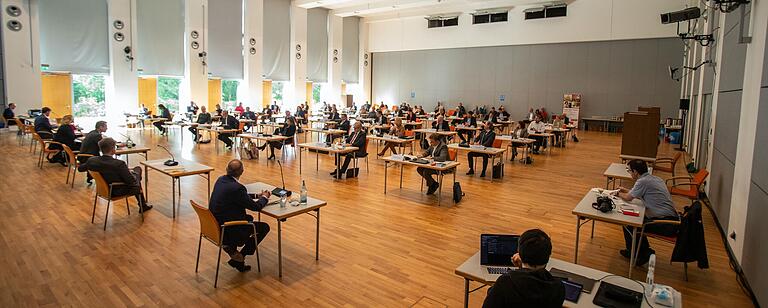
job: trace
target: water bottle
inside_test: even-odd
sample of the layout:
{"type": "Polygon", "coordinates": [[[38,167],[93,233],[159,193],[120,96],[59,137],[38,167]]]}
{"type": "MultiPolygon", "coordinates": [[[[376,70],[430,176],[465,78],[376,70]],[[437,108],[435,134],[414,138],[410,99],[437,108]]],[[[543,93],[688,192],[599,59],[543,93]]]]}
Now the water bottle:
{"type": "Polygon", "coordinates": [[[307,203],[307,190],[304,179],[303,181],[302,179],[302,184],[300,194],[300,203],[304,205],[308,204],[307,203]]]}

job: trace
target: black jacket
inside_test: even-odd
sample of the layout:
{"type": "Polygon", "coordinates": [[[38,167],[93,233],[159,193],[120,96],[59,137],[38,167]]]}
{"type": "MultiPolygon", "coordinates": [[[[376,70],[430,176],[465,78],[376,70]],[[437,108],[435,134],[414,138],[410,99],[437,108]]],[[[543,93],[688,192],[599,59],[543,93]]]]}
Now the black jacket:
{"type": "Polygon", "coordinates": [[[491,131],[487,131],[483,130],[475,139],[475,142],[480,144],[485,147],[489,147],[488,148],[492,147],[496,137],[495,132],[491,131]]]}
{"type": "Polygon", "coordinates": [[[81,145],[80,149],[80,153],[85,154],[90,154],[96,156],[100,156],[100,149],[98,145],[98,141],[102,140],[102,136],[100,132],[96,130],[93,130],[87,134],[86,134],[81,145]]]}
{"type": "Polygon", "coordinates": [[[358,132],[351,132],[347,137],[345,142],[351,145],[358,148],[357,152],[355,152],[357,157],[366,155],[367,151],[365,146],[366,138],[366,131],[362,130],[358,132]]]}
{"type": "Polygon", "coordinates": [[[3,117],[6,119],[11,119],[15,117],[14,111],[10,108],[6,108],[3,113],[3,117]]]}
{"type": "Polygon", "coordinates": [[[96,157],[91,157],[84,163],[79,166],[78,170],[82,172],[87,171],[94,171],[99,172],[108,184],[119,182],[127,184],[113,187],[113,196],[128,195],[136,194],[141,192],[140,184],[129,170],[127,165],[124,161],[108,156],[94,156],[96,157]]]}
{"type": "Polygon", "coordinates": [[[477,122],[476,118],[472,116],[473,117],[468,117],[463,119],[463,123],[465,126],[476,127],[477,127],[477,122]]]}
{"type": "Polygon", "coordinates": [[[464,116],[465,113],[466,115],[466,110],[464,106],[458,106],[457,109],[456,116],[460,117],[464,116]]]}
{"type": "Polygon", "coordinates": [[[438,121],[434,121],[432,124],[432,128],[435,129],[437,129],[439,131],[449,131],[450,129],[449,124],[448,122],[444,120],[440,126],[439,128],[438,125],[438,121]]]}
{"type": "MultiPolygon", "coordinates": [[[[62,125],[57,131],[53,139],[55,141],[66,145],[72,149],[75,148],[75,143],[76,135],[74,129],[72,125],[62,125]]],[[[56,149],[55,145],[52,144],[51,147],[56,149]]]]}
{"type": "Polygon", "coordinates": [[[252,111],[246,111],[240,116],[245,119],[256,120],[256,114],[252,111]]]}
{"type": "Polygon", "coordinates": [[[536,270],[522,269],[511,271],[499,277],[494,285],[488,289],[487,296],[483,304],[483,308],[505,307],[513,307],[558,308],[562,307],[565,296],[565,289],[560,279],[554,277],[545,269],[536,270]]]}
{"type": "Polygon", "coordinates": [[[205,113],[200,113],[197,117],[196,123],[201,124],[211,124],[212,122],[212,117],[209,112],[208,114],[207,112],[205,113]]]}
{"type": "Polygon", "coordinates": [[[50,123],[49,118],[43,115],[39,115],[41,116],[36,117],[34,122],[34,126],[35,132],[39,132],[43,131],[48,132],[52,132],[53,128],[50,123]]]}
{"type": "MultiPolygon", "coordinates": [[[[278,133],[283,136],[292,137],[295,135],[296,131],[296,126],[294,125],[285,125],[279,129],[278,133]]],[[[290,143],[290,140],[286,140],[286,143],[290,143]]]]}
{"type": "Polygon", "coordinates": [[[161,118],[165,118],[169,121],[173,120],[170,112],[167,108],[164,109],[162,109],[160,115],[161,118]]]}
{"type": "Polygon", "coordinates": [[[339,120],[340,118],[340,114],[338,112],[334,112],[329,115],[329,120],[339,120]]]}
{"type": "Polygon", "coordinates": [[[224,175],[218,178],[214,186],[209,203],[209,209],[220,224],[225,222],[242,220],[253,221],[253,217],[246,213],[246,209],[254,211],[260,211],[269,201],[265,198],[260,196],[258,201],[253,200],[247,193],[247,189],[232,176],[224,175]]]}
{"type": "Polygon", "coordinates": [[[233,116],[228,114],[227,118],[223,119],[222,124],[222,126],[226,129],[239,129],[239,120],[233,116]]]}
{"type": "Polygon", "coordinates": [[[696,201],[690,206],[685,207],[685,211],[682,217],[678,235],[671,259],[672,262],[690,262],[697,261],[699,268],[704,269],[709,268],[701,213],[702,209],[700,201],[696,201]]]}
{"type": "Polygon", "coordinates": [[[344,130],[345,132],[349,132],[351,126],[349,120],[345,120],[339,123],[337,128],[340,130],[344,130]]]}

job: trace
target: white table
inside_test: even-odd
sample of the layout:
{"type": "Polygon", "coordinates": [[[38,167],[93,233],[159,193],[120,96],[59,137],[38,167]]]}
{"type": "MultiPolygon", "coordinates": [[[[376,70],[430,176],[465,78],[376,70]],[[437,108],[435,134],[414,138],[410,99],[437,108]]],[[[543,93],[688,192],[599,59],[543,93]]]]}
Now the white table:
{"type": "MultiPolygon", "coordinates": [[[[643,292],[643,288],[649,288],[649,285],[643,282],[632,280],[605,272],[571,263],[557,259],[551,258],[546,267],[548,271],[554,268],[583,276],[590,279],[598,280],[595,284],[591,293],[582,293],[577,302],[564,301],[563,305],[569,307],[595,307],[593,300],[600,285],[603,281],[639,292],[643,292]]],[[[497,274],[489,274],[486,266],[480,264],[480,252],[477,252],[455,270],[455,274],[463,278],[465,282],[464,293],[464,307],[468,307],[469,298],[469,294],[486,286],[492,286],[501,275],[497,274]],[[470,281],[475,281],[484,285],[473,290],[470,290],[470,281]]],[[[674,308],[678,308],[682,307],[682,297],[681,293],[673,289],[674,304],[674,308]]],[[[645,299],[642,304],[642,307],[652,307],[645,299]]],[[[665,307],[655,303],[653,307],[665,307]]]]}
{"type": "MultiPolygon", "coordinates": [[[[630,203],[621,201],[617,198],[614,198],[615,210],[605,213],[593,208],[592,205],[597,199],[598,193],[590,189],[571,212],[577,217],[576,230],[576,236],[574,256],[574,263],[578,263],[578,251],[581,226],[591,221],[599,221],[624,226],[634,227],[632,233],[632,243],[630,251],[630,260],[628,277],[631,278],[632,270],[634,266],[637,246],[636,243],[637,230],[643,227],[645,208],[640,199],[635,199],[630,203]],[[626,215],[618,211],[623,207],[633,209],[638,212],[638,216],[626,215]]],[[[594,223],[592,229],[592,235],[594,232],[594,223]]]]}
{"type": "Polygon", "coordinates": [[[316,153],[316,171],[320,170],[319,169],[319,152],[322,151],[335,154],[336,170],[336,178],[340,178],[340,163],[341,165],[340,156],[341,154],[345,154],[357,151],[359,148],[352,146],[345,145],[343,146],[338,146],[328,145],[324,142],[316,142],[314,143],[302,143],[298,145],[299,149],[299,161],[300,165],[299,172],[301,175],[302,167],[302,161],[301,148],[305,148],[308,150],[314,150],[316,153]]]}
{"type": "MultiPolygon", "coordinates": [[[[495,164],[495,159],[499,156],[503,156],[507,149],[503,148],[485,147],[481,145],[471,145],[468,147],[461,147],[458,143],[448,144],[448,148],[458,151],[462,151],[479,153],[489,155],[491,158],[491,169],[495,164]]],[[[504,158],[499,158],[502,165],[501,177],[503,177],[504,169],[504,158]]],[[[491,182],[493,182],[493,176],[490,176],[491,182]]],[[[493,173],[493,171],[490,172],[493,173]]]]}
{"type": "Polygon", "coordinates": [[[179,159],[177,160],[179,164],[175,166],[168,166],[164,165],[165,159],[160,159],[156,160],[139,162],[144,166],[144,190],[146,202],[149,202],[148,193],[149,189],[148,181],[150,169],[155,170],[162,174],[166,175],[172,178],[172,200],[173,218],[175,219],[176,215],[177,199],[176,200],[177,191],[176,189],[178,184],[178,196],[180,202],[181,196],[181,183],[180,178],[186,176],[197,175],[204,176],[207,180],[207,198],[210,198],[210,173],[215,170],[214,168],[194,162],[179,159]]]}
{"type": "MultiPolygon", "coordinates": [[[[387,194],[387,170],[389,163],[400,164],[400,187],[402,190],[403,170],[403,165],[410,165],[434,170],[438,172],[438,181],[439,185],[438,192],[438,206],[441,206],[442,194],[443,178],[446,173],[452,170],[453,176],[453,183],[456,183],[456,174],[459,163],[455,161],[435,162],[428,159],[429,163],[423,164],[416,163],[412,161],[407,161],[403,159],[397,158],[395,156],[383,157],[385,164],[384,193],[387,194]]],[[[422,179],[420,190],[423,190],[423,186],[424,180],[422,179]]],[[[412,158],[414,156],[408,156],[412,158]]]]}
{"type": "MultiPolygon", "coordinates": [[[[307,204],[287,205],[284,207],[280,207],[279,202],[279,198],[275,196],[270,196],[270,202],[259,213],[259,222],[261,213],[276,219],[278,227],[278,267],[279,277],[282,277],[282,233],[281,228],[283,223],[289,218],[304,214],[308,214],[316,219],[316,261],[319,260],[319,239],[320,217],[320,208],[328,204],[327,202],[316,198],[308,197],[307,204]],[[315,212],[314,216],[311,212],[315,212]]],[[[271,191],[275,186],[260,182],[245,185],[246,189],[249,194],[258,194],[265,190],[271,191]]]]}

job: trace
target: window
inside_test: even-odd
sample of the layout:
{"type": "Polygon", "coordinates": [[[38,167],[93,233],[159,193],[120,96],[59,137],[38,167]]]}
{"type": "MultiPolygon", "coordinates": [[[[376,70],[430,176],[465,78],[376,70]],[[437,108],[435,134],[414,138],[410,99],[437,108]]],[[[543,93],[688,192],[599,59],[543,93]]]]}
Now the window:
{"type": "Polygon", "coordinates": [[[472,15],[473,17],[473,24],[489,23],[504,22],[508,22],[508,11],[493,10],[491,11],[480,11],[476,12],[472,15]]]}
{"type": "Polygon", "coordinates": [[[172,113],[178,112],[179,106],[179,87],[181,82],[181,78],[167,77],[158,77],[157,88],[158,104],[162,104],[172,113]]]}
{"type": "Polygon", "coordinates": [[[428,28],[448,27],[449,26],[458,26],[458,16],[454,17],[449,17],[434,16],[428,18],[428,28]]]}
{"type": "Polygon", "coordinates": [[[237,91],[239,84],[239,80],[222,80],[222,108],[225,110],[233,110],[237,105],[237,91]]]}
{"type": "Polygon", "coordinates": [[[495,13],[490,15],[490,22],[504,22],[508,21],[508,12],[504,12],[502,13],[495,13]]]}
{"type": "Polygon", "coordinates": [[[276,81],[272,81],[272,101],[276,101],[278,102],[278,106],[282,106],[283,96],[283,90],[285,82],[276,81]]]}
{"type": "Polygon", "coordinates": [[[484,15],[473,15],[473,24],[488,23],[489,23],[490,19],[490,15],[486,14],[482,14],[484,15]]]}
{"type": "Polygon", "coordinates": [[[312,94],[311,103],[315,103],[320,102],[321,97],[322,85],[323,84],[315,83],[314,82],[312,90],[312,94]]]}
{"type": "Polygon", "coordinates": [[[73,117],[103,117],[106,115],[105,110],[105,75],[72,75],[73,103],[73,117]]]}

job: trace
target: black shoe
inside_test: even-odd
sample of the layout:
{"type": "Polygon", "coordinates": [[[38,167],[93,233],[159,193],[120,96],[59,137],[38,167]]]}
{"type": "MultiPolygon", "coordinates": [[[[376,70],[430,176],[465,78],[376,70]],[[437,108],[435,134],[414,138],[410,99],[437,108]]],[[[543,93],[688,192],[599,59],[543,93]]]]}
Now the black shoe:
{"type": "Polygon", "coordinates": [[[468,175],[474,175],[474,171],[475,170],[471,169],[465,174],[468,175]]]}
{"type": "Polygon", "coordinates": [[[430,185],[427,191],[427,195],[431,195],[435,193],[439,187],[439,183],[435,183],[431,185],[430,185]]]}
{"type": "Polygon", "coordinates": [[[251,267],[250,265],[246,265],[244,262],[240,262],[233,260],[229,260],[228,263],[230,266],[236,269],[240,272],[245,272],[250,271],[251,267]]]}
{"type": "Polygon", "coordinates": [[[330,172],[330,175],[333,176],[337,174],[337,171],[335,170],[332,172],[330,172]]]}
{"type": "Polygon", "coordinates": [[[268,160],[272,160],[276,159],[275,155],[272,155],[267,158],[268,160]]]}
{"type": "Polygon", "coordinates": [[[486,173],[484,172],[483,171],[480,175],[481,178],[486,176],[486,173]]]}
{"type": "Polygon", "coordinates": [[[256,148],[259,150],[264,150],[266,147],[266,143],[265,145],[259,146],[256,148]]]}
{"type": "Polygon", "coordinates": [[[141,208],[142,213],[143,212],[146,212],[152,209],[153,207],[152,205],[146,204],[141,208]]]}

